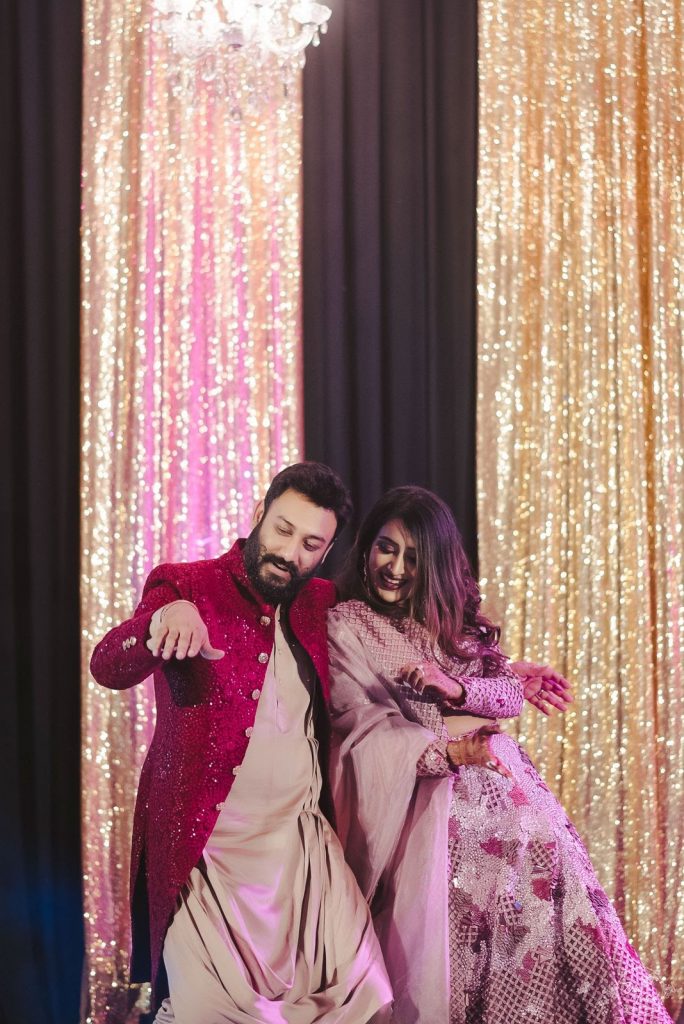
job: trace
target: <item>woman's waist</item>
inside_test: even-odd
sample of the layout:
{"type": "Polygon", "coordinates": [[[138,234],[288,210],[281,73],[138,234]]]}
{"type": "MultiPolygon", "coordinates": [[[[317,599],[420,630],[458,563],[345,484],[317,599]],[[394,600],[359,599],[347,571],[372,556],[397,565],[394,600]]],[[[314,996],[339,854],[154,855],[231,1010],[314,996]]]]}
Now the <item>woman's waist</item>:
{"type": "Polygon", "coordinates": [[[499,724],[496,719],[487,718],[470,714],[460,714],[458,715],[449,715],[444,717],[444,724],[449,736],[456,738],[476,731],[485,726],[495,727],[499,724]]]}

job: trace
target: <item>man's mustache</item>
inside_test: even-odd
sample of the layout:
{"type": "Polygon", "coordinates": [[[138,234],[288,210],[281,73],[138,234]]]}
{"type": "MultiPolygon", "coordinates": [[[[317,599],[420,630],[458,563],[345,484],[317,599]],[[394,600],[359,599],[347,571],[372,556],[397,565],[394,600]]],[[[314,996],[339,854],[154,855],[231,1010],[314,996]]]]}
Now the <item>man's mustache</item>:
{"type": "Polygon", "coordinates": [[[260,560],[262,564],[270,563],[283,570],[289,572],[293,580],[298,579],[299,575],[297,568],[292,562],[288,562],[273,555],[269,554],[262,555],[260,560]]]}

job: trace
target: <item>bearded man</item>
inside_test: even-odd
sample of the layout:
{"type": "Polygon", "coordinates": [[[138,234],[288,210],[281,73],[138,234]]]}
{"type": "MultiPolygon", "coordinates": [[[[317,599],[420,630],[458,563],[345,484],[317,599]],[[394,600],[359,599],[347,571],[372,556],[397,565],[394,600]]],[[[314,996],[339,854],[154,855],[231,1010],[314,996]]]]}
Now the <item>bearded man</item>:
{"type": "Polygon", "coordinates": [[[368,909],[346,863],[334,830],[326,770],[329,732],[326,615],[336,596],[333,584],[313,577],[352,512],[348,489],[331,469],[318,463],[300,463],[278,473],[256,510],[252,534],[218,559],[160,566],[150,574],[134,616],[108,633],[95,649],[90,667],[97,682],[123,690],[154,674],[158,724],[140,778],[134,822],[131,879],[133,936],[132,981],[152,981],[158,1024],[235,1024],[258,1021],[294,1024],[360,1024],[387,1019],[391,992],[368,909]]]}

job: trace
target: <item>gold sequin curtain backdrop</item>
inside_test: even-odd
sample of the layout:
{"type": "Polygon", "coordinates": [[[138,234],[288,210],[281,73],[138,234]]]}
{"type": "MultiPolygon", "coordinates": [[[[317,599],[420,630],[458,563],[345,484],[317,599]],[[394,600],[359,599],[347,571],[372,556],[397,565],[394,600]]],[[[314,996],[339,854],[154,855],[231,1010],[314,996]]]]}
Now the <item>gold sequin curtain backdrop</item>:
{"type": "Polygon", "coordinates": [[[83,841],[87,963],[86,1016],[100,1024],[110,1004],[121,1022],[127,1017],[128,875],[133,798],[154,722],[150,683],[126,692],[109,692],[90,679],[87,666],[94,643],[113,624],[132,613],[148,570],[159,561],[216,556],[248,528],[252,507],[274,472],[298,458],[301,438],[299,294],[300,84],[285,99],[278,75],[267,67],[250,80],[262,92],[257,116],[252,116],[238,68],[229,100],[220,96],[220,82],[199,84],[195,93],[181,87],[164,36],[151,28],[151,7],[129,0],[86,0],[84,7],[84,83],[82,272],[82,483],[83,841]]]}
{"type": "Polygon", "coordinates": [[[615,902],[629,935],[673,1008],[684,996],[682,733],[683,517],[684,511],[682,349],[684,282],[682,11],[680,0],[527,0],[480,0],[478,490],[481,572],[490,609],[503,622],[505,646],[512,655],[545,659],[570,675],[578,696],[573,712],[547,722],[530,708],[521,719],[520,736],[585,838],[601,881],[615,902]]]}

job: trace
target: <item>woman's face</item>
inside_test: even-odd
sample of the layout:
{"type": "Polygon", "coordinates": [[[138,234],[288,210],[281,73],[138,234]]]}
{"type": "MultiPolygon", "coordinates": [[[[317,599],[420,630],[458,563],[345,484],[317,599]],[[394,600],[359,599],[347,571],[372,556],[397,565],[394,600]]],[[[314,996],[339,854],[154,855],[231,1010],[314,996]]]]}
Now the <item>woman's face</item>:
{"type": "Polygon", "coordinates": [[[368,557],[368,581],[380,599],[389,604],[400,604],[406,601],[410,595],[415,582],[417,570],[415,542],[401,520],[393,519],[382,527],[373,541],[368,557]]]}

